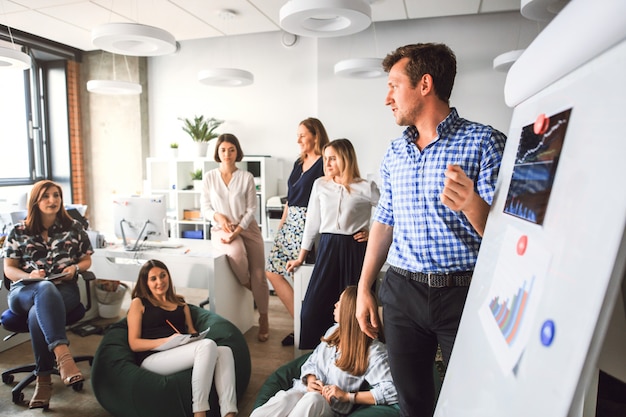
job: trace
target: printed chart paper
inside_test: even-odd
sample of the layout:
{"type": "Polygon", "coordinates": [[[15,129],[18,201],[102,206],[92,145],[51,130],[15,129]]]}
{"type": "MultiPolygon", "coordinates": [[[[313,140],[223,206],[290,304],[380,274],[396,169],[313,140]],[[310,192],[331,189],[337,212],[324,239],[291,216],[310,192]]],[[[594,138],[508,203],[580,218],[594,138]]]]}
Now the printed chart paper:
{"type": "Polygon", "coordinates": [[[523,233],[509,225],[506,230],[488,296],[479,310],[480,321],[500,367],[505,374],[512,371],[518,362],[526,346],[535,317],[544,284],[550,257],[545,245],[537,239],[530,239],[523,233]]]}

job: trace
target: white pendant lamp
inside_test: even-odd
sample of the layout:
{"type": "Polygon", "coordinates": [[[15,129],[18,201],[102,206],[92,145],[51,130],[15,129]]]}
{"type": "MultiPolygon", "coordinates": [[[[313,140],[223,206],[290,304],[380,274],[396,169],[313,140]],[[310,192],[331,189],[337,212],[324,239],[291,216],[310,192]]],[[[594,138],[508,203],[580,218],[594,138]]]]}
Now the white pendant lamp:
{"type": "Polygon", "coordinates": [[[520,11],[521,15],[528,19],[538,21],[550,21],[557,15],[570,0],[521,0],[520,11]]]}
{"type": "Polygon", "coordinates": [[[142,93],[142,87],[140,84],[126,81],[104,80],[91,80],[87,82],[87,90],[92,93],[107,95],[137,95],[142,93]]]}
{"type": "Polygon", "coordinates": [[[382,59],[376,58],[354,58],[340,61],[334,66],[334,73],[340,76],[349,78],[364,79],[377,78],[385,75],[382,65],[382,59]]]}
{"type": "MultiPolygon", "coordinates": [[[[254,77],[252,73],[246,70],[235,68],[212,68],[210,69],[202,70],[197,73],[198,81],[206,85],[220,87],[240,87],[249,85],[253,83],[254,77]]],[[[231,21],[236,18],[237,14],[234,10],[224,9],[218,12],[218,16],[225,21],[231,21]]]]}
{"type": "Polygon", "coordinates": [[[157,56],[170,54],[175,52],[177,47],[175,38],[168,32],[162,29],[146,25],[131,23],[107,23],[94,28],[92,31],[92,43],[97,47],[105,51],[117,54],[135,56],[157,56]]]}
{"type": "Polygon", "coordinates": [[[26,70],[31,68],[31,57],[27,54],[15,49],[0,47],[0,69],[9,69],[26,70]]]}
{"type": "Polygon", "coordinates": [[[357,33],[367,28],[371,23],[371,6],[367,0],[290,0],[281,7],[279,15],[280,26],[286,31],[298,35],[312,37],[325,37],[342,36],[357,33]]]}
{"type": "Polygon", "coordinates": [[[512,50],[499,55],[493,60],[493,69],[497,71],[507,72],[515,62],[522,54],[524,51],[524,49],[519,49],[517,50],[512,50]]]}
{"type": "Polygon", "coordinates": [[[254,79],[253,74],[245,70],[233,68],[212,68],[214,69],[203,70],[198,73],[198,79],[201,83],[212,86],[229,87],[236,87],[249,85],[253,83],[254,79]]]}
{"type": "MultiPolygon", "coordinates": [[[[112,54],[112,71],[113,79],[111,80],[99,79],[89,80],[86,86],[88,91],[95,94],[112,95],[137,95],[142,93],[142,88],[141,84],[130,81],[117,80],[117,74],[115,62],[115,54],[112,54]]],[[[124,56],[124,60],[129,79],[131,78],[129,65],[126,56],[124,56]]],[[[101,67],[104,60],[104,52],[103,50],[101,60],[101,67]]]]}

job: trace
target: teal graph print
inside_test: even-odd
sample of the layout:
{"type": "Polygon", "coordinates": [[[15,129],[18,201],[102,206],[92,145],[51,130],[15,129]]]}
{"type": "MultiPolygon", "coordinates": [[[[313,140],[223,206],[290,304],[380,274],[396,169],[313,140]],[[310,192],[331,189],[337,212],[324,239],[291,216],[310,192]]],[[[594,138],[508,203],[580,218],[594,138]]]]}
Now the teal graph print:
{"type": "Polygon", "coordinates": [[[499,296],[494,297],[488,305],[498,326],[507,344],[510,345],[514,343],[520,329],[524,315],[525,310],[528,304],[534,280],[534,276],[530,282],[524,281],[522,285],[511,299],[505,299],[501,301],[499,296]]]}

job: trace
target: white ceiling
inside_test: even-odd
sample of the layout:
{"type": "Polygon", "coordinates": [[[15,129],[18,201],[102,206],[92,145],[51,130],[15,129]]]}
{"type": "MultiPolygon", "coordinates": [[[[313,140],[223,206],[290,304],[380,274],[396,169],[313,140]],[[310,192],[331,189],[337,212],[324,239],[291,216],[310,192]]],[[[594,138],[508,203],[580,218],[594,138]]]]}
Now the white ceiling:
{"type": "MultiPolygon", "coordinates": [[[[115,22],[134,22],[158,27],[168,31],[179,41],[220,36],[279,31],[279,10],[288,0],[0,0],[0,24],[86,51],[96,50],[91,41],[91,30],[98,25],[115,22]],[[219,11],[227,9],[236,13],[235,18],[228,20],[221,19],[219,11]]],[[[372,6],[372,16],[374,22],[511,11],[520,10],[520,0],[369,0],[372,6]]]]}

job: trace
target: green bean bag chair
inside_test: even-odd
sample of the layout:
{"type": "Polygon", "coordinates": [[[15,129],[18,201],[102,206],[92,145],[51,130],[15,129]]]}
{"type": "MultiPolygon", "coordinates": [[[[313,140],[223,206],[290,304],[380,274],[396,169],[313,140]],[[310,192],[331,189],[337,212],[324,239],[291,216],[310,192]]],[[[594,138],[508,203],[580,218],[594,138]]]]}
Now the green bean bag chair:
{"type": "MultiPolygon", "coordinates": [[[[192,416],[191,379],[191,370],[185,370],[169,376],[162,376],[141,368],[135,363],[135,356],[128,344],[128,330],[125,318],[109,327],[95,354],[91,371],[91,382],[94,393],[99,403],[109,412],[117,417],[173,417],[192,416]]],[[[206,337],[214,340],[218,345],[231,347],[234,356],[236,372],[236,390],[238,398],[242,398],[250,380],[251,370],[251,361],[248,347],[243,335],[236,326],[224,318],[194,305],[190,305],[194,325],[199,331],[211,327],[206,337]]],[[[210,406],[209,417],[220,417],[220,410],[214,386],[210,394],[210,406]]]]}
{"type": "MultiPolygon", "coordinates": [[[[275,372],[268,377],[261,389],[255,401],[254,408],[257,408],[265,403],[280,390],[286,390],[292,387],[293,379],[300,377],[301,367],[311,353],[307,353],[278,368],[275,372]]],[[[398,417],[400,414],[399,408],[396,403],[395,405],[359,405],[348,415],[351,417],[398,417]]]]}

